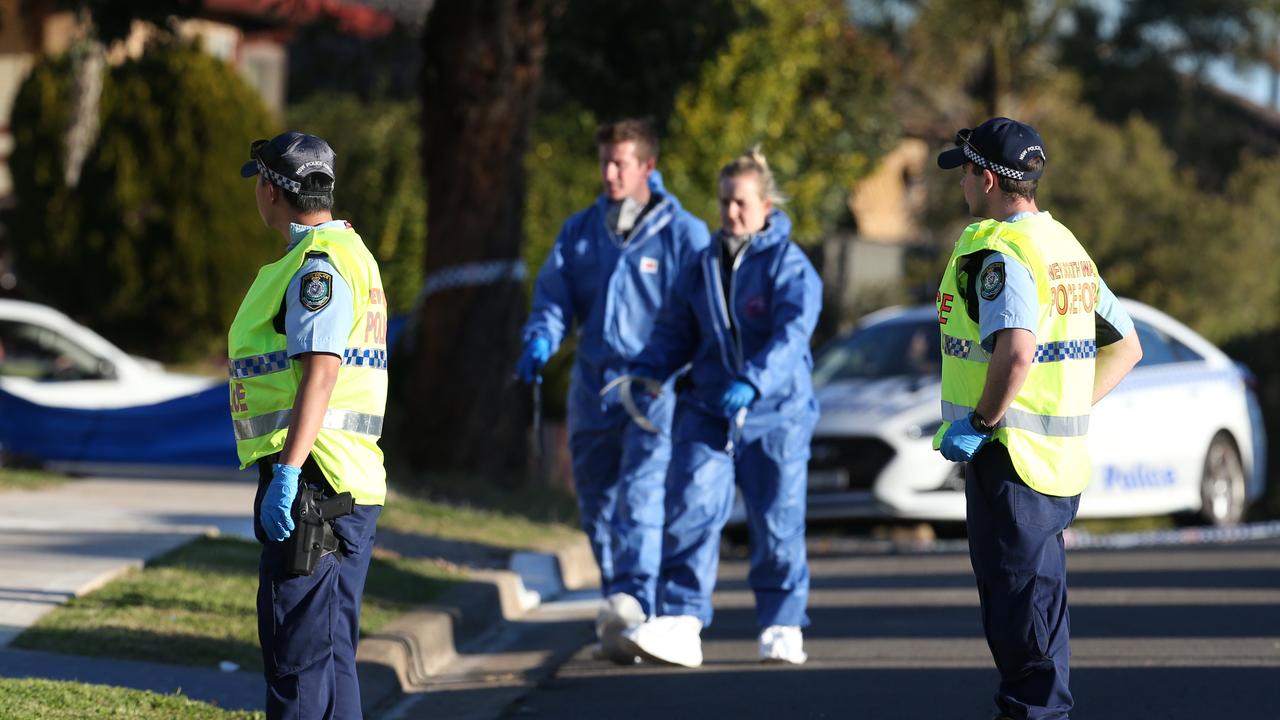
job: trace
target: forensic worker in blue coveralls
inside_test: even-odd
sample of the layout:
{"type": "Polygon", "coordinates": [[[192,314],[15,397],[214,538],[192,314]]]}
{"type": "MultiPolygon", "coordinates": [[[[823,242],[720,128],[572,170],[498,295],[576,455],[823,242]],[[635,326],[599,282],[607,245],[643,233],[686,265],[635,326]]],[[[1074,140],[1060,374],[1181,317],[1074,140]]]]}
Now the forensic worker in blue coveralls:
{"type": "Polygon", "coordinates": [[[702,664],[701,630],[711,622],[720,535],[732,509],[735,479],[746,506],[750,538],[750,584],[755,595],[760,660],[802,664],[809,577],[805,545],[805,509],[809,445],[818,410],[811,384],[811,339],[821,308],[822,282],[804,253],[790,240],[791,220],[778,206],[782,200],[764,155],[755,147],[721,169],[718,188],[722,226],[716,240],[683,275],[646,348],[629,369],[635,376],[665,380],[687,363],[693,363],[679,393],[673,429],[674,450],[668,478],[665,533],[656,618],[623,634],[628,647],[648,661],[694,667],[702,664]]]}
{"type": "Polygon", "coordinates": [[[263,222],[282,236],[282,258],[260,269],[229,331],[232,418],[241,467],[258,464],[260,479],[254,505],[255,531],[262,544],[257,602],[259,634],[267,687],[267,718],[361,718],[361,702],[355,664],[362,595],[371,558],[375,526],[387,492],[382,453],[378,446],[387,394],[386,302],[377,264],[349,222],[332,219],[335,154],[322,138],[289,131],[268,141],[255,141],[241,175],[255,178],[254,194],[263,222]],[[355,507],[325,522],[322,547],[309,568],[293,566],[303,486],[325,501],[348,492],[355,507]]]}
{"type": "Polygon", "coordinates": [[[683,267],[710,241],[706,225],[684,210],[674,196],[663,189],[657,172],[658,140],[648,121],[629,119],[600,127],[595,136],[604,191],[593,205],[571,216],[564,224],[535,283],[532,310],[523,332],[525,346],[516,369],[525,383],[541,382],[540,369],[560,347],[572,325],[577,324],[577,345],[568,398],[569,443],[582,526],[589,539],[601,573],[604,600],[595,624],[604,657],[628,665],[637,660],[618,646],[621,631],[644,621],[652,611],[661,554],[664,481],[670,456],[670,426],[673,405],[671,387],[650,402],[652,392],[635,393],[645,404],[643,422],[658,432],[643,430],[621,406],[604,402],[600,392],[614,387],[629,363],[646,345],[655,319],[683,267]]]}
{"type": "Polygon", "coordinates": [[[1069,687],[1069,624],[1063,532],[1073,520],[1090,473],[1087,432],[1091,407],[1115,387],[1142,356],[1132,322],[1102,279],[1090,256],[1066,227],[1036,205],[1036,189],[1046,163],[1045,145],[1033,127],[1007,118],[995,118],[957,134],[956,147],[939,154],[938,163],[943,169],[962,168],[961,185],[970,214],[981,220],[966,228],[957,242],[937,295],[942,347],[942,424],[933,443],[949,461],[965,462],[968,541],[981,604],[984,631],[1001,679],[994,698],[1000,720],[1058,720],[1067,718],[1074,702],[1069,687]]]}

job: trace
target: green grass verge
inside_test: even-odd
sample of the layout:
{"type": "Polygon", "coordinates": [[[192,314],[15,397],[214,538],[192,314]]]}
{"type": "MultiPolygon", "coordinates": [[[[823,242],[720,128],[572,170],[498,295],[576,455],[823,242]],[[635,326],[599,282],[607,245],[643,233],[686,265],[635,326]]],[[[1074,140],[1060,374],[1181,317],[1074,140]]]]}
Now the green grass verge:
{"type": "Polygon", "coordinates": [[[179,694],[166,695],[145,691],[108,686],[37,679],[0,679],[0,718],[39,718],[43,720],[92,720],[100,718],[115,720],[255,720],[265,717],[263,713],[257,712],[222,710],[212,705],[196,701],[179,694]]]}
{"type": "Polygon", "coordinates": [[[543,522],[510,512],[426,499],[401,493],[392,493],[378,522],[379,528],[406,533],[429,535],[457,541],[470,542],[510,549],[530,549],[549,550],[576,539],[580,534],[576,527],[560,522],[543,522]]]}
{"type": "Polygon", "coordinates": [[[63,483],[69,480],[66,476],[46,471],[33,469],[0,468],[0,491],[13,490],[28,490],[49,488],[63,483]]]}
{"type": "MultiPolygon", "coordinates": [[[[259,546],[253,542],[228,538],[202,538],[179,548],[81,598],[76,598],[45,616],[12,642],[16,647],[79,655],[90,655],[212,667],[227,659],[247,670],[262,670],[256,623],[256,599],[259,546]]],[[[395,558],[375,553],[366,585],[361,620],[361,634],[374,633],[398,615],[428,601],[464,577],[455,570],[430,561],[395,558]]]]}

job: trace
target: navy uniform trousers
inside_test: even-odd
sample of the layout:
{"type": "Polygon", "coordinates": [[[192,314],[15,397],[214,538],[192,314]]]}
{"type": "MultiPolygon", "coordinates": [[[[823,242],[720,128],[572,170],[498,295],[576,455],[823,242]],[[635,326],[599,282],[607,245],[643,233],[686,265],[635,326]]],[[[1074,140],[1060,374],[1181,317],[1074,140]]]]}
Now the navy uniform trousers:
{"type": "MultiPolygon", "coordinates": [[[[363,717],[355,661],[358,642],[361,601],[373,548],[375,525],[382,506],[355,505],[352,513],[332,521],[340,542],[340,551],[322,557],[311,576],[295,576],[287,573],[289,542],[268,542],[258,522],[261,499],[272,476],[271,466],[279,456],[259,460],[260,483],[254,505],[255,531],[263,546],[260,558],[257,604],[259,636],[267,688],[266,711],[268,720],[351,720],[363,717]]],[[[309,458],[302,468],[301,481],[317,487],[329,495],[333,492],[314,460],[309,458]]]]}
{"type": "Polygon", "coordinates": [[[1069,622],[1066,581],[1066,559],[1062,533],[1075,517],[1080,497],[1056,497],[1042,494],[1028,487],[1016,473],[1004,444],[990,441],[966,467],[967,528],[971,561],[978,587],[985,635],[1002,680],[994,699],[1001,714],[1017,720],[1066,720],[1074,703],[1069,688],[1069,622]]]}

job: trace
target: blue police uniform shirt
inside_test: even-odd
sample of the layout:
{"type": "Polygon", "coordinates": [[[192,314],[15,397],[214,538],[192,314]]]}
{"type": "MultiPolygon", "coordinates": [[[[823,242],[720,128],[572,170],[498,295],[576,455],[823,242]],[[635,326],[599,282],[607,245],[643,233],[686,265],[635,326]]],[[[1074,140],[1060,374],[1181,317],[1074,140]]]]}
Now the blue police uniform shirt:
{"type": "MultiPolygon", "coordinates": [[[[1015,258],[1003,253],[991,253],[983,261],[978,278],[986,277],[989,266],[995,263],[1004,263],[1004,287],[992,300],[979,293],[979,322],[983,348],[989,352],[993,351],[996,331],[1017,328],[1036,332],[1039,312],[1034,277],[1029,269],[1015,258]]],[[[1098,280],[1099,293],[1095,305],[1095,314],[1101,322],[1109,324],[1115,331],[1116,339],[1128,336],[1133,330],[1133,322],[1100,276],[1098,280]]],[[[1006,218],[1003,222],[1016,222],[1035,214],[1025,211],[1006,218]]],[[[1107,344],[1100,339],[1099,345],[1107,344]]]]}
{"type": "MultiPolygon", "coordinates": [[[[308,352],[320,352],[342,356],[353,324],[353,291],[325,255],[309,255],[290,281],[286,295],[285,333],[287,340],[287,353],[289,357],[308,352]],[[303,278],[313,272],[327,273],[331,278],[328,298],[318,309],[312,309],[302,302],[303,278]]],[[[312,229],[341,229],[349,226],[345,221],[336,220],[313,226],[290,223],[290,242],[285,252],[296,246],[312,229]]]]}

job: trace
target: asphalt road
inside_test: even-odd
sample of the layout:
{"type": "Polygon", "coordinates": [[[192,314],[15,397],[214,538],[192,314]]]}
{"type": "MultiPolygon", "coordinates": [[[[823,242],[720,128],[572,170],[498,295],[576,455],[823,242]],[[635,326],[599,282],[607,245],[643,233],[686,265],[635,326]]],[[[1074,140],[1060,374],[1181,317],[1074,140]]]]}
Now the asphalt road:
{"type": "MultiPolygon", "coordinates": [[[[506,711],[510,718],[768,718],[855,718],[873,720],[985,720],[992,715],[991,695],[997,680],[980,628],[976,593],[966,554],[870,554],[816,547],[811,560],[813,583],[806,646],[811,660],[802,667],[761,666],[757,662],[752,598],[745,580],[747,567],[741,559],[723,562],[714,625],[703,632],[706,665],[696,670],[644,666],[621,668],[593,659],[585,646],[537,689],[506,711]]],[[[1070,551],[1069,563],[1073,637],[1072,685],[1077,704],[1074,716],[1085,720],[1175,720],[1280,719],[1280,540],[1232,545],[1177,547],[1124,551],[1070,551]]]]}

